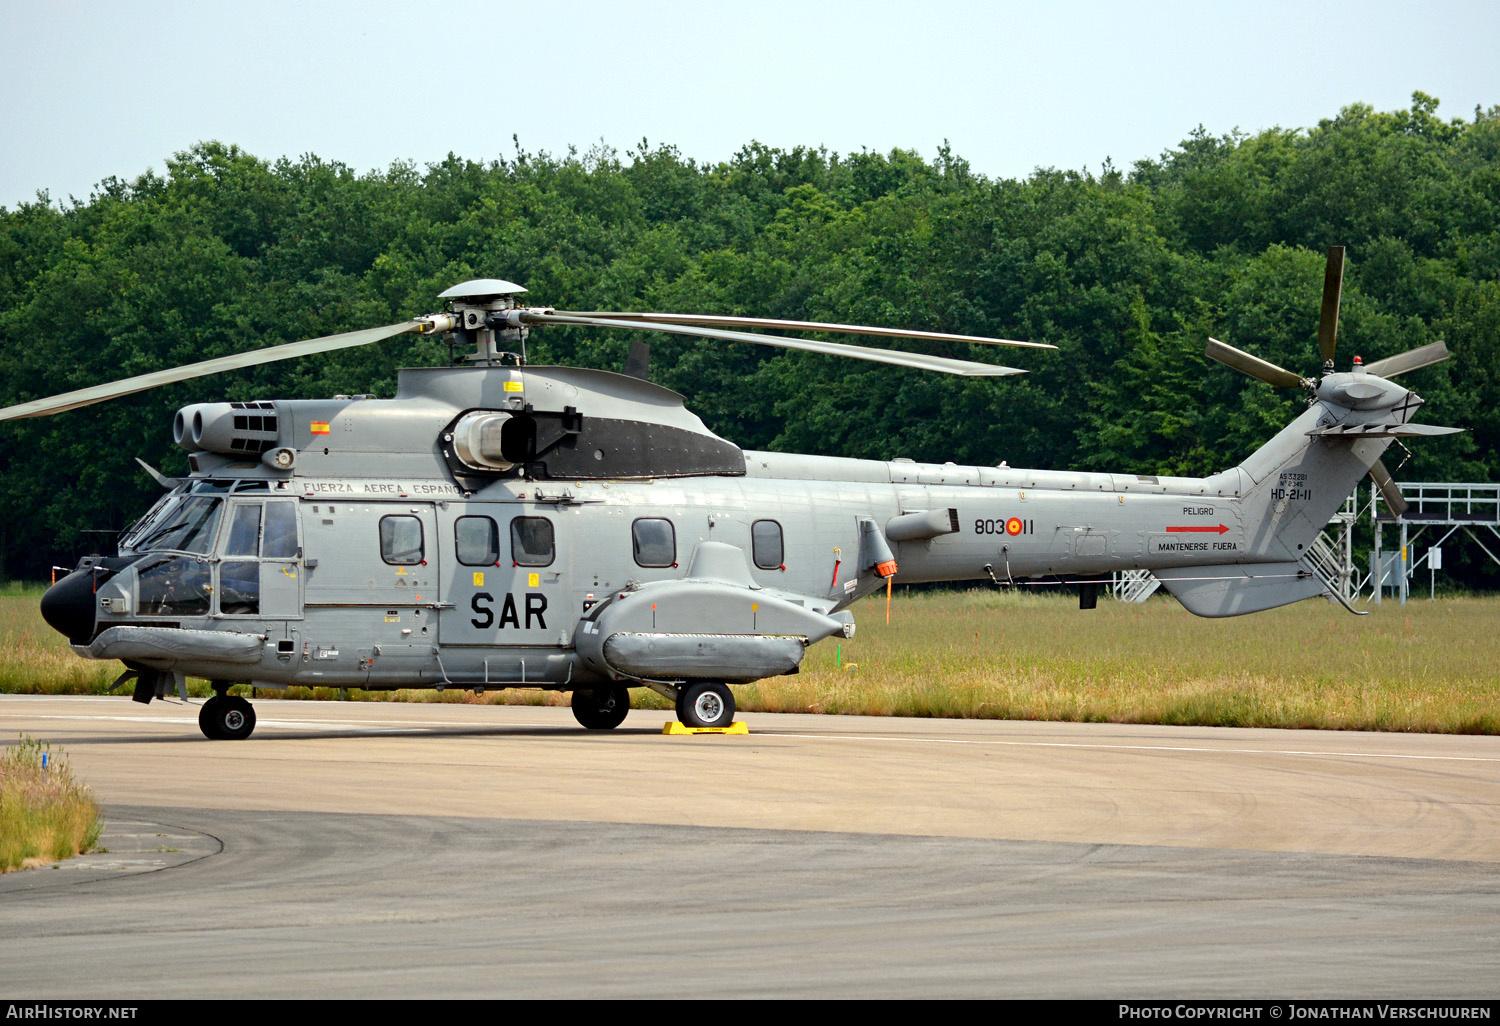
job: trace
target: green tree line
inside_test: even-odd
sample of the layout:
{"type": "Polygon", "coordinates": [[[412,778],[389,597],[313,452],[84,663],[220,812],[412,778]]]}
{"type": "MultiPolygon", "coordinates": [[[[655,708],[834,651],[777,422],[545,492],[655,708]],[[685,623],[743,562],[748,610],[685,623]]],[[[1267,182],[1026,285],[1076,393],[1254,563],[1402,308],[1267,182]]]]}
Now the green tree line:
{"type": "MultiPolygon", "coordinates": [[[[1403,378],[1428,401],[1422,420],[1467,428],[1463,435],[1420,442],[1397,479],[1500,481],[1500,106],[1445,120],[1435,99],[1417,92],[1408,110],[1381,112],[1357,103],[1313,127],[1211,136],[1201,128],[1157,158],[1099,172],[1039,169],[1025,180],[987,179],[945,145],[931,161],[911,152],[841,154],[749,144],[727,162],[700,163],[663,144],[552,155],[514,148],[495,160],[459,158],[362,174],[314,156],[268,161],[221,143],[203,143],[168,160],[166,174],[104,180],[87,199],[0,207],[0,406],[213,356],[398,320],[437,308],[436,293],[468,277],[501,277],[527,285],[531,302],[568,308],[690,311],[877,324],[1052,342],[1056,352],[928,345],[927,351],[1027,368],[1024,377],[964,379],[759,347],[652,336],[652,378],[683,393],[711,428],[742,446],[873,458],[1198,475],[1236,464],[1294,415],[1301,400],[1203,359],[1209,334],[1306,375],[1318,370],[1315,337],[1326,247],[1349,247],[1340,331],[1340,368],[1357,352],[1368,361],[1444,338],[1454,359],[1403,378]]],[[[188,402],[394,392],[396,368],[445,361],[441,342],[407,335],[387,343],[198,380],[55,416],[0,425],[0,573],[34,578],[85,549],[89,530],[118,530],[145,509],[159,491],[132,457],[183,474],[186,456],[171,443],[171,414],[188,402]]],[[[631,338],[592,329],[549,329],[532,336],[530,359],[620,369],[631,338]]]]}

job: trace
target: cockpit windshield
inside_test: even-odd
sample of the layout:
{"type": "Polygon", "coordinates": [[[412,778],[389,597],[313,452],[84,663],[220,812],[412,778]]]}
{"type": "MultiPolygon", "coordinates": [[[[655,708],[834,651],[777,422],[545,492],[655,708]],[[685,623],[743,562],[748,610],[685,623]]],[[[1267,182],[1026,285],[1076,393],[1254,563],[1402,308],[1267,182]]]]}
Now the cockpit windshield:
{"type": "Polygon", "coordinates": [[[195,553],[209,553],[217,532],[222,503],[218,498],[169,496],[161,509],[151,516],[122,543],[122,547],[127,547],[134,551],[171,550],[195,553]]]}
{"type": "Polygon", "coordinates": [[[153,530],[171,516],[173,511],[179,507],[184,498],[182,490],[176,490],[164,496],[149,510],[121,535],[119,546],[122,551],[133,550],[137,541],[153,530]]]}

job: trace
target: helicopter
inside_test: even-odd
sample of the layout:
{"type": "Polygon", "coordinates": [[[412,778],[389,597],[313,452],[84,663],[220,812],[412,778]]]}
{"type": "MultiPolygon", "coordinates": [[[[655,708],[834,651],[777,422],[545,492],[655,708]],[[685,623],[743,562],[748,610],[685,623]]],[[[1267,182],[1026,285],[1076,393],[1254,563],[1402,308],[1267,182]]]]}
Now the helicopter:
{"type": "Polygon", "coordinates": [[[736,713],[731,686],[798,671],[809,645],[855,634],[851,605],[900,574],[909,583],[985,579],[1004,584],[1051,578],[1079,585],[1080,606],[1091,609],[1106,575],[1145,568],[1189,611],[1208,618],[1247,614],[1322,595],[1350,606],[1308,559],[1311,542],[1362,476],[1371,475],[1395,511],[1406,505],[1380,457],[1397,438],[1443,435],[1460,429],[1410,423],[1422,399],[1390,379],[1448,357],[1442,341],[1342,372],[1334,369],[1344,249],[1329,249],[1318,335],[1323,373],[1309,379],[1211,338],[1205,355],[1277,387],[1305,389],[1308,408],[1236,467],[1205,478],[1051,471],[745,451],[710,431],[677,393],[647,381],[649,350],[636,342],[623,372],[527,363],[528,333],[554,324],[661,332],[796,349],[953,374],[995,376],[1025,372],[992,364],[751,331],[773,329],[1054,348],[1041,343],[867,326],[716,315],[561,310],[520,304],[523,286],[499,279],[470,280],[442,292],[445,310],[403,322],[248,352],[98,385],[0,410],[0,420],[53,414],[176,381],[418,333],[473,350],[455,365],[401,370],[396,396],[196,403],[175,413],[172,437],[188,454],[189,476],[173,480],[145,465],[166,494],[119,538],[117,556],[87,556],[43,595],[42,614],[82,658],[122,660],[136,701],[147,703],[201,676],[215,692],[200,708],[199,727],[209,740],[247,739],[256,725],[253,706],[229,687],[460,688],[480,692],[518,687],[566,690],[579,725],[605,731],[624,722],[633,688],[649,688],[670,700],[688,728],[727,728],[736,713]]]}

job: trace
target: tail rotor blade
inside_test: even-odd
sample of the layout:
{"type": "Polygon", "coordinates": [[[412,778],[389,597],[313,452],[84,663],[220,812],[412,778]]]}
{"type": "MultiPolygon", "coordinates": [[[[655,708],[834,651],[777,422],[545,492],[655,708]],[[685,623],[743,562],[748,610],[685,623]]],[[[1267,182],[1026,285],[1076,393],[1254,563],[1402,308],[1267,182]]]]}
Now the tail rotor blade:
{"type": "Polygon", "coordinates": [[[1325,367],[1332,367],[1334,360],[1336,345],[1345,251],[1345,247],[1335,246],[1328,249],[1318,335],[1319,348],[1325,367]]]}
{"type": "Polygon", "coordinates": [[[1450,354],[1444,342],[1439,341],[1365,365],[1366,372],[1388,378],[1449,359],[1450,354]]]}
{"type": "Polygon", "coordinates": [[[1369,476],[1376,485],[1387,506],[1395,516],[1403,516],[1409,507],[1397,484],[1389,473],[1382,460],[1377,460],[1370,469],[1369,476]]]}
{"type": "Polygon", "coordinates": [[[1277,387],[1297,387],[1305,381],[1299,375],[1214,339],[1209,338],[1205,353],[1207,357],[1277,387]]]}

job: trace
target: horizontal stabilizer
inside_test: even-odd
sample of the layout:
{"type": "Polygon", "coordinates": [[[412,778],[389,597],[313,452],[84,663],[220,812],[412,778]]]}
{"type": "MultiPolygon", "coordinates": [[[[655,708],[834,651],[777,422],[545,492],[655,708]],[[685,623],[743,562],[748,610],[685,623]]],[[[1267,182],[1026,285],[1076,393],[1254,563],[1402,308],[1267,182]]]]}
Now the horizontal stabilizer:
{"type": "Polygon", "coordinates": [[[1355,438],[1434,437],[1461,433],[1464,429],[1452,427],[1407,423],[1385,422],[1384,423],[1340,424],[1316,428],[1306,433],[1312,436],[1325,436],[1355,438]]]}
{"type": "Polygon", "coordinates": [[[1230,564],[1157,569],[1153,573],[1167,590],[1189,611],[1199,616],[1217,618],[1257,612],[1320,595],[1324,592],[1323,582],[1296,562],[1254,564],[1230,564]]]}

